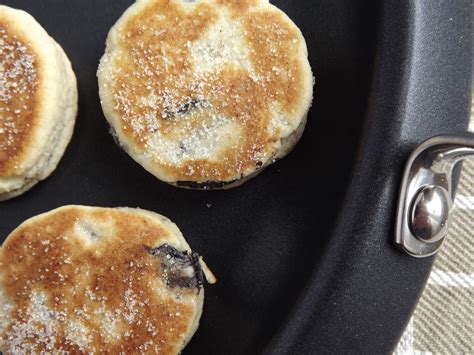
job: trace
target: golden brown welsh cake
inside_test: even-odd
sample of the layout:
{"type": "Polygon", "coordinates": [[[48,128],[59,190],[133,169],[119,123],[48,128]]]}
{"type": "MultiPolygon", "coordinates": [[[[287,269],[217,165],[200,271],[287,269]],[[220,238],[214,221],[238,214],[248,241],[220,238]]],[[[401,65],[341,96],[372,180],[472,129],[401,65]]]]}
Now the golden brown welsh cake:
{"type": "Polygon", "coordinates": [[[239,185],[291,150],[302,135],[312,98],[313,77],[307,56],[306,43],[298,27],[280,10],[265,0],[199,0],[192,2],[180,0],[139,0],[126,11],[110,31],[105,52],[98,70],[99,88],[103,111],[123,149],[147,170],[163,181],[182,187],[197,188],[229,188],[239,185]]]}
{"type": "Polygon", "coordinates": [[[69,61],[62,49],[30,15],[23,11],[0,5],[0,201],[19,195],[50,175],[56,167],[72,135],[77,109],[77,95],[76,80],[69,61]]]}
{"type": "Polygon", "coordinates": [[[192,252],[178,228],[168,219],[155,213],[137,209],[122,208],[112,209],[75,206],[67,206],[30,219],[13,231],[0,250],[0,350],[7,354],[28,353],[123,353],[176,354],[184,347],[197,329],[202,310],[204,295],[202,285],[205,278],[213,283],[215,278],[198,255],[192,252]]]}

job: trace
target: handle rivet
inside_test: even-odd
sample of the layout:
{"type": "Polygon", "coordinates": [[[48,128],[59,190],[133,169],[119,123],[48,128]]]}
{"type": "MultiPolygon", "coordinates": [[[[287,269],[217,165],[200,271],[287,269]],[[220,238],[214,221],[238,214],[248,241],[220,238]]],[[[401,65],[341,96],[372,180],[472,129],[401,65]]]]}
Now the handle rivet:
{"type": "Polygon", "coordinates": [[[420,189],[413,201],[410,216],[411,228],[414,235],[422,241],[429,243],[434,243],[442,239],[446,234],[448,227],[449,214],[451,206],[451,199],[448,192],[442,187],[433,185],[429,185],[420,189]]]}

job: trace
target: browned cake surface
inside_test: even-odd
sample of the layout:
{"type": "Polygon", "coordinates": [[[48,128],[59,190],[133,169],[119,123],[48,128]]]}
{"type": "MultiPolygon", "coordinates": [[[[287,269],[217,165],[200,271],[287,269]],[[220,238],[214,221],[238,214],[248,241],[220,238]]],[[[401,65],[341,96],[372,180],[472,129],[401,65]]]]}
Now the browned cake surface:
{"type": "Polygon", "coordinates": [[[272,156],[272,145],[280,139],[280,129],[271,132],[272,104],[278,103],[277,110],[292,118],[304,103],[305,80],[301,55],[302,37],[297,28],[277,8],[247,9],[259,1],[251,0],[228,1],[220,0],[199,3],[196,10],[190,11],[173,1],[159,0],[148,3],[145,9],[129,18],[120,33],[117,45],[123,49],[113,62],[115,69],[112,79],[114,109],[121,118],[123,134],[153,159],[154,164],[179,181],[227,181],[235,178],[262,165],[262,160],[269,160],[272,156]],[[234,49],[248,52],[248,64],[240,66],[222,64],[203,75],[199,75],[199,69],[191,59],[191,47],[203,54],[202,61],[206,65],[206,58],[210,60],[226,53],[212,53],[213,48],[204,46],[200,48],[198,42],[206,31],[218,21],[222,21],[222,11],[241,29],[244,47],[234,49]],[[185,158],[189,150],[200,151],[208,147],[194,146],[198,129],[218,125],[222,116],[232,121],[239,129],[235,137],[220,137],[230,142],[235,138],[236,142],[227,144],[216,159],[207,159],[203,153],[200,158],[185,158]],[[160,152],[149,137],[158,131],[163,138],[178,139],[186,138],[181,147],[182,152],[176,152],[177,161],[166,161],[160,158],[160,152]]]}
{"type": "Polygon", "coordinates": [[[4,350],[22,353],[46,351],[95,352],[106,351],[111,354],[126,353],[172,353],[179,350],[195,315],[195,305],[196,289],[170,289],[165,286],[160,271],[160,263],[146,251],[145,246],[156,246],[172,239],[166,228],[150,218],[118,210],[106,209],[83,209],[68,207],[35,219],[34,223],[24,224],[11,235],[0,251],[0,281],[7,296],[17,304],[10,310],[13,321],[5,333],[1,335],[8,346],[4,350]],[[85,239],[77,236],[83,232],[90,237],[85,239]]]}
{"type": "Polygon", "coordinates": [[[0,177],[11,176],[15,171],[16,165],[21,162],[24,151],[31,139],[31,133],[36,123],[38,106],[37,99],[37,90],[39,79],[38,60],[33,50],[15,29],[13,25],[9,24],[8,19],[0,17],[0,177]]]}

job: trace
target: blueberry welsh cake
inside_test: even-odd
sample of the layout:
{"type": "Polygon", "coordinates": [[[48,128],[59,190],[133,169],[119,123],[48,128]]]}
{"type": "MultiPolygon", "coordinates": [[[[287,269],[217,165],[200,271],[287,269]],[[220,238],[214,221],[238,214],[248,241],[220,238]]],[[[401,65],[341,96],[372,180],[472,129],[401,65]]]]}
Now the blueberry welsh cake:
{"type": "Polygon", "coordinates": [[[256,175],[273,162],[289,153],[302,136],[313,95],[313,77],[309,62],[306,44],[301,32],[286,14],[265,0],[138,0],[124,13],[110,31],[107,39],[106,48],[98,69],[99,90],[103,111],[119,143],[126,152],[147,170],[161,180],[180,187],[207,189],[236,187],[256,175]]]}
{"type": "Polygon", "coordinates": [[[155,213],[139,209],[121,208],[114,209],[78,206],[66,206],[27,220],[9,235],[0,250],[0,350],[5,354],[58,353],[111,353],[178,354],[198,328],[203,306],[204,295],[203,284],[205,280],[213,284],[216,280],[200,256],[191,250],[177,226],[168,219],[155,213]]]}
{"type": "Polygon", "coordinates": [[[71,138],[77,112],[77,90],[76,79],[69,61],[63,50],[28,13],[0,5],[0,200],[5,200],[19,195],[50,175],[56,168],[71,138]]]}

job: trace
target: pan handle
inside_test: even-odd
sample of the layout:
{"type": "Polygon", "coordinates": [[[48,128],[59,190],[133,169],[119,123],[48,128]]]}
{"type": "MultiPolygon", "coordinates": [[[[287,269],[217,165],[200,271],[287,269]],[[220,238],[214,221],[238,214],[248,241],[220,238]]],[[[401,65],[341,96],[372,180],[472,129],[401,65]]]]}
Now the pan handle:
{"type": "Polygon", "coordinates": [[[452,186],[452,173],[456,164],[464,159],[474,156],[474,134],[465,132],[457,135],[447,135],[437,136],[429,139],[416,148],[409,158],[404,171],[397,211],[395,235],[395,242],[401,249],[410,255],[420,258],[430,256],[436,253],[440,248],[446,235],[450,222],[450,215],[454,198],[454,192],[452,186]]]}

